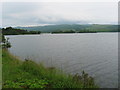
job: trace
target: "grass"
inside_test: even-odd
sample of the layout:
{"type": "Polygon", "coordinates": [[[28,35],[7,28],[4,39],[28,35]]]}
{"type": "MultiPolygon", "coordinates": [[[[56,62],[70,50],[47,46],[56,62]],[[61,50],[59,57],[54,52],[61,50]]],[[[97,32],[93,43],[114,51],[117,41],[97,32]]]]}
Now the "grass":
{"type": "MultiPolygon", "coordinates": [[[[0,43],[0,90],[1,88],[2,90],[2,48],[1,50],[2,47],[0,43]]],[[[2,41],[2,35],[0,31],[0,42],[2,41]]]]}
{"type": "Polygon", "coordinates": [[[98,88],[95,84],[93,78],[89,76],[85,73],[83,71],[83,74],[81,76],[76,74],[75,76],[67,75],[52,67],[50,68],[45,68],[42,64],[38,64],[30,60],[26,60],[24,61],[20,60],[16,57],[10,54],[7,49],[3,49],[2,52],[2,61],[3,65],[2,70],[3,70],[2,85],[3,88],[47,88],[45,89],[50,88],[98,88]]]}
{"type": "Polygon", "coordinates": [[[0,45],[0,89],[2,89],[2,50],[0,45]]]}

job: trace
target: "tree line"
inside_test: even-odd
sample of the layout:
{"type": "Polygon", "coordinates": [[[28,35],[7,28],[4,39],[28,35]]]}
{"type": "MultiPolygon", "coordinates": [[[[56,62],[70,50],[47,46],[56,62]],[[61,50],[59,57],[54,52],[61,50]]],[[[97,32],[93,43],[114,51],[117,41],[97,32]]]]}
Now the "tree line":
{"type": "Polygon", "coordinates": [[[79,31],[71,30],[61,30],[63,31],[59,30],[61,31],[54,31],[51,33],[97,33],[97,31],[84,30],[79,31]]]}
{"type": "Polygon", "coordinates": [[[38,31],[29,31],[21,29],[18,29],[10,27],[5,27],[7,28],[2,28],[2,34],[5,35],[19,35],[23,34],[21,35],[28,34],[40,34],[42,32],[38,31]]]}

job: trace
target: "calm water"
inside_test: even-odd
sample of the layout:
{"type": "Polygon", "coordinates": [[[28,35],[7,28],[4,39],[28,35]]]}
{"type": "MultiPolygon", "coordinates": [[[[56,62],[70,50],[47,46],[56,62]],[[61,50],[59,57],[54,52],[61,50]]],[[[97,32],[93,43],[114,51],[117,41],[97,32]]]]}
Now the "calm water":
{"type": "Polygon", "coordinates": [[[113,88],[118,87],[118,34],[116,33],[86,33],[88,34],[81,33],[83,34],[51,34],[31,35],[19,35],[5,36],[10,38],[10,41],[12,45],[12,48],[9,49],[11,53],[12,53],[17,56],[18,56],[23,59],[31,59],[36,61],[37,62],[45,62],[43,63],[47,66],[53,66],[62,70],[66,72],[67,73],[74,74],[79,73],[83,70],[88,73],[95,78],[95,82],[100,86],[106,88],[113,88]]]}

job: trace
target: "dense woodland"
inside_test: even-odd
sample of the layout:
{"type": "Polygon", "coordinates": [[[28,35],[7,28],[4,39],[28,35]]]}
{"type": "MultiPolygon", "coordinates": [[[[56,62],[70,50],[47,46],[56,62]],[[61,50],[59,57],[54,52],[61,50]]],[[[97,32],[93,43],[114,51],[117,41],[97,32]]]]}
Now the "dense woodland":
{"type": "Polygon", "coordinates": [[[7,28],[2,28],[2,34],[5,35],[14,35],[27,34],[40,34],[42,32],[38,31],[29,31],[22,29],[18,29],[10,27],[5,27],[7,28]]]}

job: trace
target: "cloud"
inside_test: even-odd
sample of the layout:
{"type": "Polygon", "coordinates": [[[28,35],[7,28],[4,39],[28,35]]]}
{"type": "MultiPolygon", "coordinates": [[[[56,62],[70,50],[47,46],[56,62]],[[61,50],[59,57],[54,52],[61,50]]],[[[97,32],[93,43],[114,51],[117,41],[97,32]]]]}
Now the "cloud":
{"type": "Polygon", "coordinates": [[[117,1],[116,3],[112,2],[113,3],[109,2],[105,3],[106,2],[101,3],[95,2],[74,2],[61,2],[57,3],[51,2],[50,3],[44,2],[39,2],[34,3],[26,2],[20,3],[6,2],[4,3],[3,4],[3,26],[10,26],[27,25],[31,25],[48,24],[75,24],[79,23],[83,24],[92,23],[110,23],[117,22],[117,14],[118,16],[117,7],[117,1]]]}

